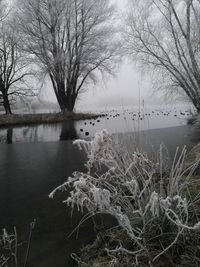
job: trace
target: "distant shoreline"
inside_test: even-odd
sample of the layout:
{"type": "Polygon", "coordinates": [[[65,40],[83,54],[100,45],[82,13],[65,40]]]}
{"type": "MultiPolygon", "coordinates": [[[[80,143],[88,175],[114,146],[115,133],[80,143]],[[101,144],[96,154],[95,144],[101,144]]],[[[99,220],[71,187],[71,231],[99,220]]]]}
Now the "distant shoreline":
{"type": "Polygon", "coordinates": [[[0,115],[0,127],[13,126],[19,126],[37,124],[50,124],[62,122],[71,120],[75,121],[76,120],[83,120],[96,119],[96,118],[105,116],[107,114],[102,114],[82,113],[78,113],[68,112],[62,113],[64,112],[60,112],[58,113],[50,113],[30,114],[20,114],[0,115]]]}

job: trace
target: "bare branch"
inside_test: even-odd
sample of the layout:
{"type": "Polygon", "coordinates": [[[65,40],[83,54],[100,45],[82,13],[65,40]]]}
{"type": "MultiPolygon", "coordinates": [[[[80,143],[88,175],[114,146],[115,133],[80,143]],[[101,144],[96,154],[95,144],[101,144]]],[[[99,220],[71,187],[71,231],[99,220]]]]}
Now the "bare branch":
{"type": "Polygon", "coordinates": [[[131,1],[129,13],[127,15],[125,33],[124,37],[127,41],[126,48],[127,53],[133,55],[136,60],[149,66],[153,67],[153,70],[163,77],[166,76],[166,83],[171,84],[171,89],[179,87],[187,95],[199,112],[200,112],[200,63],[199,59],[200,53],[199,47],[200,41],[200,21],[198,18],[200,14],[200,1],[196,0],[183,0],[179,1],[175,0],[156,0],[136,1],[131,1]]]}
{"type": "Polygon", "coordinates": [[[114,18],[114,7],[110,5],[108,0],[101,0],[97,1],[87,0],[74,0],[76,1],[64,0],[24,0],[20,10],[20,28],[25,35],[26,39],[25,50],[34,55],[42,70],[45,69],[51,79],[54,91],[61,109],[63,110],[67,109],[73,111],[77,96],[82,89],[85,88],[87,83],[93,81],[91,73],[97,78],[96,71],[98,69],[105,73],[109,73],[114,68],[117,55],[117,47],[115,39],[116,31],[112,22],[114,18]]]}

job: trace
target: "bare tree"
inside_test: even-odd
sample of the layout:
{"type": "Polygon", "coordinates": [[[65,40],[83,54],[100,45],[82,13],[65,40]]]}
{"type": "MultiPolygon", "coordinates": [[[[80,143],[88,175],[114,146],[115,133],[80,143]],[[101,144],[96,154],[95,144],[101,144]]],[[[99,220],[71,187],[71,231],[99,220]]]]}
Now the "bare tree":
{"type": "Polygon", "coordinates": [[[30,63],[26,56],[21,52],[19,44],[20,40],[20,36],[17,37],[13,30],[6,22],[3,22],[3,25],[1,25],[0,40],[0,97],[5,110],[6,114],[11,114],[11,103],[16,100],[16,96],[17,97],[33,96],[34,94],[32,88],[26,80],[27,76],[31,74],[29,65],[30,63]]]}
{"type": "Polygon", "coordinates": [[[115,31],[113,25],[113,20],[114,8],[110,5],[108,0],[49,0],[18,0],[23,3],[20,7],[21,15],[20,26],[26,37],[26,44],[25,49],[35,56],[35,60],[41,67],[42,71],[48,74],[51,80],[55,94],[61,110],[73,111],[77,97],[90,81],[95,82],[100,73],[110,73],[114,65],[113,58],[115,58],[117,46],[114,40],[115,31]]]}
{"type": "Polygon", "coordinates": [[[160,75],[162,79],[162,85],[167,85],[167,87],[176,92],[182,90],[192,102],[199,113],[200,111],[200,0],[144,0],[131,0],[130,7],[127,17],[126,24],[126,32],[125,36],[126,40],[126,47],[128,54],[133,54],[136,60],[148,66],[153,67],[153,71],[160,75]]]}

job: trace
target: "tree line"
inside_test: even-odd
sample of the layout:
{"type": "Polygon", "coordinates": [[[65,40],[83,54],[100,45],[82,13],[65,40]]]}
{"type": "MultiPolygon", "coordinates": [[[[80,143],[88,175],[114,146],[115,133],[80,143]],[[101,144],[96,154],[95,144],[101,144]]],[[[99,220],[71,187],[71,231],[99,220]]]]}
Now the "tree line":
{"type": "Polygon", "coordinates": [[[144,66],[156,75],[159,86],[176,93],[182,92],[194,105],[200,113],[200,64],[199,60],[200,50],[200,0],[130,0],[122,18],[117,18],[116,7],[107,0],[14,0],[12,6],[4,0],[0,0],[0,100],[7,114],[11,113],[11,104],[18,99],[38,94],[31,85],[31,80],[43,76],[50,80],[61,111],[73,111],[79,95],[86,90],[91,82],[96,83],[103,74],[113,74],[121,56],[126,56],[144,66]]]}

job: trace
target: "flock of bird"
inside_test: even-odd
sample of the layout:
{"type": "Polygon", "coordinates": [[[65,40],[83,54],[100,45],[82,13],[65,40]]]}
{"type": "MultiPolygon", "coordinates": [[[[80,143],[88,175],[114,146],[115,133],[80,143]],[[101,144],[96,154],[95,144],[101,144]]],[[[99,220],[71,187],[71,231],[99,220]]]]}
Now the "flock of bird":
{"type": "Polygon", "coordinates": [[[192,115],[192,111],[188,109],[183,111],[175,109],[167,110],[153,110],[149,111],[145,110],[139,111],[131,111],[127,109],[120,112],[118,111],[120,110],[111,110],[107,112],[102,112],[98,115],[96,119],[92,119],[85,121],[82,128],[80,128],[80,132],[84,133],[86,137],[90,135],[89,131],[85,131],[84,128],[89,126],[93,126],[93,127],[104,120],[105,123],[106,119],[108,121],[113,119],[120,118],[120,117],[125,120],[130,119],[133,121],[142,121],[146,119],[147,118],[149,118],[157,116],[162,116],[166,117],[173,116],[179,118],[188,118],[192,115]]]}

